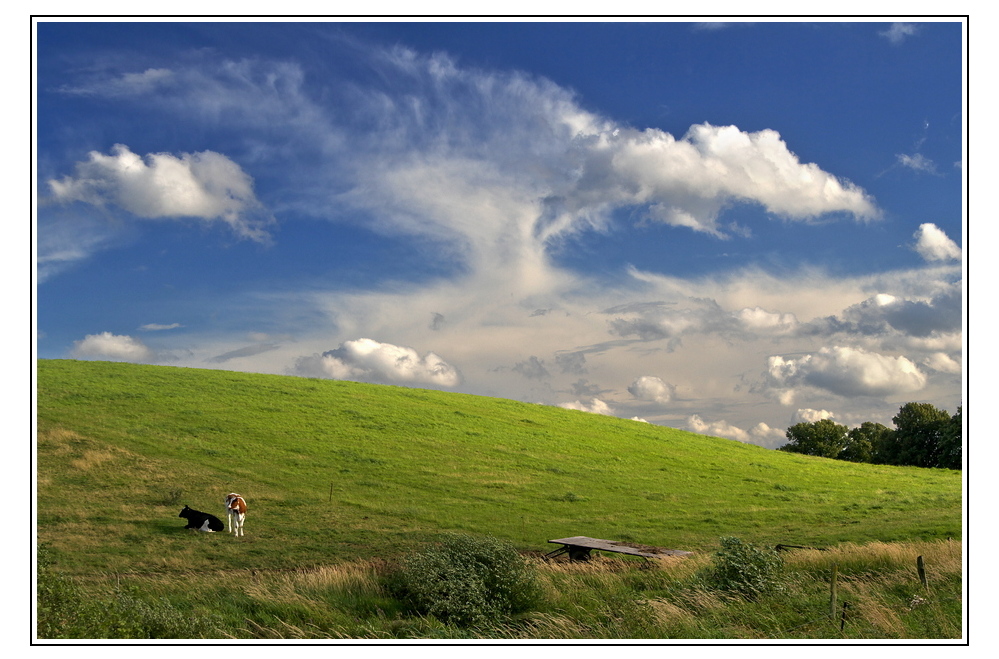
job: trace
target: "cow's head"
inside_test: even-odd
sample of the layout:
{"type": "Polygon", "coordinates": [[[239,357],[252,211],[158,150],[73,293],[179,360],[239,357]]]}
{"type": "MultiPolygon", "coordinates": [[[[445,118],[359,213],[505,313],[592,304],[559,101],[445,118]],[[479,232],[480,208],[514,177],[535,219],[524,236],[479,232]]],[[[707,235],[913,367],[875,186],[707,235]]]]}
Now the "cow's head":
{"type": "Polygon", "coordinates": [[[184,518],[189,517],[190,511],[191,509],[186,504],[185,506],[180,512],[178,516],[184,518]]]}

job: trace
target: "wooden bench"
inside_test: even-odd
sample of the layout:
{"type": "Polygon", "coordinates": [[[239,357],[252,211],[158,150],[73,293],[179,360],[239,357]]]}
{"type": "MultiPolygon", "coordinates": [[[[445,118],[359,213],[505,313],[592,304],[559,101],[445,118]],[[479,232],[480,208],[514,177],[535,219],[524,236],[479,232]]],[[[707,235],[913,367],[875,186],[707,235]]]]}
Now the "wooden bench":
{"type": "Polygon", "coordinates": [[[553,558],[567,553],[570,561],[585,561],[590,559],[590,551],[597,550],[639,556],[646,559],[673,556],[683,557],[690,556],[693,552],[631,544],[623,542],[592,538],[583,536],[577,536],[561,539],[549,540],[549,543],[559,544],[563,546],[546,554],[544,558],[553,558]]]}

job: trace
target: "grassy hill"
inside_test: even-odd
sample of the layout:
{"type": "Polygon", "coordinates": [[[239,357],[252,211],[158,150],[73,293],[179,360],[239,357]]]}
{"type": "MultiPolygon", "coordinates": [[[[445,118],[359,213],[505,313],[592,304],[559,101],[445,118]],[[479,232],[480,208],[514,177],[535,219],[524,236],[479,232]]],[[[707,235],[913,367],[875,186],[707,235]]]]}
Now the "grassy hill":
{"type": "Polygon", "coordinates": [[[752,543],[824,546],[845,542],[928,540],[961,536],[961,472],[847,463],[792,454],[643,423],[515,401],[435,391],[292,377],[117,363],[40,360],[37,365],[37,439],[38,537],[58,554],[60,568],[70,573],[173,571],[222,568],[299,568],[362,559],[391,558],[413,551],[441,530],[490,535],[510,541],[523,550],[549,551],[548,539],[584,535],[697,551],[715,549],[719,536],[735,536],[752,543]],[[240,491],[249,502],[245,537],[237,541],[226,534],[191,534],[177,515],[184,504],[221,516],[224,494],[240,491]]]}

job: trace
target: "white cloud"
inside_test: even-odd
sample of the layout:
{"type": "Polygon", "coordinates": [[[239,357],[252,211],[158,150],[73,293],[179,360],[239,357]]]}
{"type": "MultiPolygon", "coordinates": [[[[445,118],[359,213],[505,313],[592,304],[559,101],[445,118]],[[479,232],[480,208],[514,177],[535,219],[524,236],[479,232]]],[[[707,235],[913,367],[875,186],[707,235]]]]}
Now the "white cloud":
{"type": "Polygon", "coordinates": [[[55,212],[50,208],[40,209],[38,222],[37,241],[37,271],[39,284],[43,283],[91,257],[94,253],[107,248],[116,243],[115,233],[103,219],[96,218],[86,213],[63,213],[55,212]]]}
{"type": "Polygon", "coordinates": [[[734,202],[758,203],[776,215],[791,219],[809,219],[830,212],[846,212],[863,219],[874,219],[880,214],[873,201],[863,190],[824,171],[814,164],[800,162],[775,130],[745,132],[734,126],[714,126],[706,123],[692,126],[680,140],[658,129],[639,130],[608,126],[595,134],[580,136],[581,171],[573,190],[565,192],[568,206],[580,214],[599,212],[602,207],[650,204],[650,217],[671,224],[723,236],[716,221],[723,208],[734,202]]]}
{"type": "Polygon", "coordinates": [[[138,329],[145,331],[161,331],[170,330],[178,328],[183,327],[180,323],[163,324],[151,323],[143,325],[138,329]]]}
{"type": "Polygon", "coordinates": [[[83,84],[73,85],[66,85],[60,88],[59,92],[71,95],[92,96],[109,96],[114,97],[139,95],[149,93],[168,85],[175,79],[175,73],[169,69],[161,68],[149,68],[142,72],[127,72],[118,77],[96,79],[83,84]]]}
{"type": "Polygon", "coordinates": [[[923,223],[913,236],[917,241],[914,249],[927,261],[938,261],[959,260],[962,256],[961,248],[933,223],[923,223]]]}
{"type": "Polygon", "coordinates": [[[87,161],[77,163],[75,176],[48,180],[54,198],[61,202],[82,202],[100,207],[114,205],[140,218],[172,218],[193,217],[208,221],[220,220],[226,223],[240,236],[264,243],[270,238],[264,227],[270,220],[264,215],[253,191],[253,180],[238,165],[224,155],[209,151],[183,154],[179,157],[165,153],[152,153],[143,158],[131,152],[127,146],[116,143],[108,156],[92,150],[87,161]]]}
{"type": "Polygon", "coordinates": [[[104,332],[99,334],[87,335],[83,340],[75,341],[71,354],[72,358],[141,363],[153,362],[156,358],[156,354],[138,339],[125,335],[115,335],[110,332],[104,332]]]}
{"type": "Polygon", "coordinates": [[[914,393],[924,388],[927,382],[926,376],[908,358],[889,356],[845,346],[837,346],[830,348],[822,348],[818,352],[795,358],[773,356],[767,359],[767,387],[786,404],[793,400],[789,394],[801,387],[816,387],[845,397],[866,396],[884,396],[914,393]]]}
{"type": "Polygon", "coordinates": [[[413,348],[378,342],[371,339],[363,338],[342,343],[338,348],[314,357],[300,359],[296,371],[302,375],[317,375],[334,379],[399,384],[432,385],[451,388],[459,384],[461,380],[459,371],[435,353],[429,352],[421,357],[413,348]]]}
{"type": "Polygon", "coordinates": [[[933,161],[918,153],[912,155],[900,154],[896,155],[898,162],[905,167],[918,171],[935,174],[937,170],[933,161]]]}
{"type": "Polygon", "coordinates": [[[794,314],[767,311],[759,307],[743,309],[735,314],[740,323],[750,331],[759,331],[776,334],[788,334],[797,328],[798,322],[794,314]]]}
{"type": "Polygon", "coordinates": [[[723,420],[707,423],[700,416],[695,414],[687,418],[687,429],[696,433],[726,438],[746,443],[752,443],[772,448],[785,440],[784,431],[772,428],[761,421],[748,431],[733,425],[723,420]]]}
{"type": "Polygon", "coordinates": [[[804,409],[798,409],[792,419],[792,424],[801,422],[810,423],[825,419],[831,419],[835,418],[835,414],[826,410],[818,410],[808,408],[804,409]]]}
{"type": "Polygon", "coordinates": [[[956,374],[961,372],[962,368],[960,362],[953,359],[947,354],[943,352],[934,352],[921,362],[921,363],[928,368],[943,373],[956,374]]]}
{"type": "Polygon", "coordinates": [[[654,376],[642,376],[635,379],[628,388],[629,393],[637,399],[655,402],[662,404],[669,403],[673,398],[675,394],[675,386],[664,382],[661,378],[654,376]]]}
{"type": "Polygon", "coordinates": [[[569,403],[560,403],[557,407],[610,416],[614,416],[614,410],[605,402],[594,397],[589,404],[584,403],[579,400],[569,403]]]}
{"type": "Polygon", "coordinates": [[[892,44],[897,45],[901,44],[907,38],[918,33],[918,26],[912,23],[900,22],[894,22],[887,30],[881,31],[878,34],[888,39],[892,44]]]}

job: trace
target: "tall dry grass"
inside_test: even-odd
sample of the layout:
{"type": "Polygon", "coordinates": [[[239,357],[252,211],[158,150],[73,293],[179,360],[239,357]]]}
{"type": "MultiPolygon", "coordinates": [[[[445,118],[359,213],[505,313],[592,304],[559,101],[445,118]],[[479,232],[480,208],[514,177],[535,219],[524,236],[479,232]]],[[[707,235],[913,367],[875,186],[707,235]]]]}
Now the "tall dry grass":
{"type": "Polygon", "coordinates": [[[963,634],[961,608],[962,551],[960,542],[922,542],[845,544],[826,551],[800,550],[784,553],[786,587],[780,594],[751,601],[711,589],[699,574],[712,563],[711,554],[701,554],[685,559],[665,559],[642,563],[633,559],[597,556],[587,562],[529,560],[543,594],[538,610],[484,627],[463,628],[406,612],[386,591],[385,577],[392,567],[384,562],[353,562],[296,571],[223,570],[193,574],[104,575],[98,591],[133,586],[147,597],[189,602],[184,606],[201,615],[218,615],[231,620],[223,637],[282,639],[742,639],[887,639],[960,638],[963,634]],[[841,632],[838,617],[829,616],[829,578],[836,564],[839,602],[848,602],[848,616],[841,632]],[[923,556],[929,585],[923,588],[916,573],[916,556],[923,556]]]}

